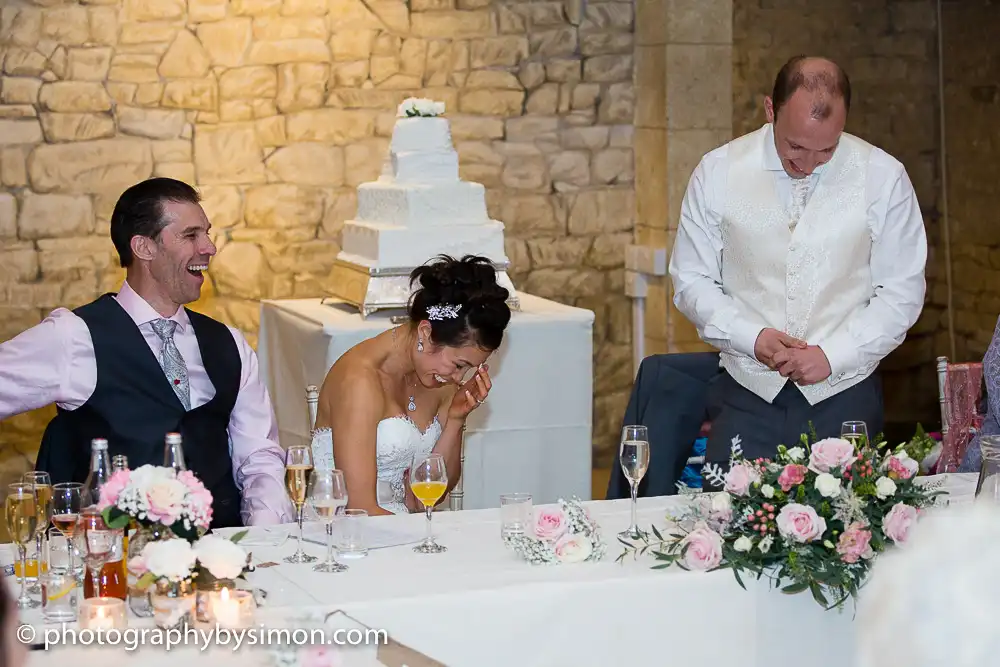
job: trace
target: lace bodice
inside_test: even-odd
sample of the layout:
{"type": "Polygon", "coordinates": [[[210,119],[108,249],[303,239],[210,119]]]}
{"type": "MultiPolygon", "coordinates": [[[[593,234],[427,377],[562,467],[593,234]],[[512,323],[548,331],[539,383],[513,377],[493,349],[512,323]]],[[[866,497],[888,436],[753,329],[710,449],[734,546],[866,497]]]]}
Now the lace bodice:
{"type": "MultiPolygon", "coordinates": [[[[410,467],[414,454],[418,452],[423,455],[429,454],[439,439],[442,429],[437,416],[423,433],[411,419],[402,415],[381,420],[378,425],[376,437],[377,487],[378,506],[394,513],[406,513],[403,473],[410,467]]],[[[312,442],[313,455],[316,468],[336,468],[333,458],[332,432],[330,428],[321,428],[314,432],[312,442]]]]}
{"type": "Polygon", "coordinates": [[[381,507],[394,513],[408,513],[404,503],[405,493],[403,474],[411,465],[414,454],[418,452],[423,455],[430,453],[441,434],[441,426],[436,416],[427,430],[422,433],[414,422],[407,417],[399,416],[384,419],[378,423],[376,441],[377,476],[379,481],[378,502],[381,507]]]}

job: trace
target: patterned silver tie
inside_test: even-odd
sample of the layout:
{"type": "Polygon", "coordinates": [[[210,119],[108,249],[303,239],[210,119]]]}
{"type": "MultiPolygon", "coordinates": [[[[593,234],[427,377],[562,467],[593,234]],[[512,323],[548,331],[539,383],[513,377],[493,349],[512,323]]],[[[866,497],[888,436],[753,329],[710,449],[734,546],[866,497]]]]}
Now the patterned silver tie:
{"type": "Polygon", "coordinates": [[[178,397],[186,410],[190,410],[190,390],[189,379],[185,361],[176,346],[173,337],[177,324],[174,320],[160,319],[152,322],[152,328],[162,341],[163,345],[159,361],[161,366],[175,393],[178,397]]]}
{"type": "Polygon", "coordinates": [[[794,230],[800,219],[805,207],[810,185],[808,176],[807,178],[793,179],[793,189],[790,226],[790,229],[794,230]]]}

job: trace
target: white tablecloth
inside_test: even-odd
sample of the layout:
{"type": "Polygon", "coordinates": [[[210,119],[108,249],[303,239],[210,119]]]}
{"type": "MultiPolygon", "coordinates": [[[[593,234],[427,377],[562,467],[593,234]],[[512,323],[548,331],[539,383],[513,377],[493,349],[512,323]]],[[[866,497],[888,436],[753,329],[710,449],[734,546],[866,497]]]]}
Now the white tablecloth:
{"type": "MultiPolygon", "coordinates": [[[[530,492],[538,503],[556,502],[561,497],[591,498],[593,367],[593,313],[519,292],[521,311],[514,313],[501,347],[489,361],[493,387],[488,402],[471,414],[467,426],[464,477],[465,509],[476,509],[499,506],[499,495],[516,490],[530,492]]],[[[363,320],[356,310],[340,303],[324,304],[319,299],[263,301],[258,349],[261,368],[274,403],[282,445],[308,442],[309,429],[305,387],[311,383],[320,387],[330,367],[347,349],[393,326],[389,316],[379,312],[363,320]]]]}
{"type": "MultiPolygon", "coordinates": [[[[841,613],[823,611],[808,594],[789,596],[750,580],[746,592],[738,586],[731,572],[693,573],[674,568],[654,571],[651,557],[615,562],[621,551],[613,536],[629,524],[629,500],[588,502],[610,545],[604,562],[553,566],[529,566],[507,551],[500,540],[498,510],[435,513],[435,533],[448,552],[434,555],[413,554],[409,545],[372,551],[367,558],[348,562],[349,572],[336,574],[314,573],[311,565],[282,565],[253,572],[250,582],[267,590],[269,607],[261,610],[261,620],[312,610],[342,609],[370,627],[387,631],[393,638],[451,667],[540,667],[630,665],[739,665],[749,667],[793,663],[815,667],[850,667],[856,638],[852,606],[841,613]]],[[[33,655],[34,664],[113,667],[132,659],[122,651],[63,648],[33,655]]],[[[665,510],[677,497],[639,499],[640,526],[664,525],[665,510]]],[[[410,532],[422,529],[423,515],[372,517],[369,525],[410,532]]],[[[949,475],[945,487],[959,503],[970,500],[975,487],[976,475],[949,475]]],[[[281,547],[253,548],[256,562],[278,561],[295,548],[291,538],[281,547]]],[[[143,666],[172,665],[159,649],[142,652],[143,666]]],[[[188,655],[202,666],[202,654],[193,649],[173,649],[171,658],[188,655]]],[[[322,557],[323,547],[307,543],[307,551],[322,557]]],[[[37,621],[37,611],[23,616],[37,621]]],[[[260,655],[257,647],[244,655],[260,655]]]]}

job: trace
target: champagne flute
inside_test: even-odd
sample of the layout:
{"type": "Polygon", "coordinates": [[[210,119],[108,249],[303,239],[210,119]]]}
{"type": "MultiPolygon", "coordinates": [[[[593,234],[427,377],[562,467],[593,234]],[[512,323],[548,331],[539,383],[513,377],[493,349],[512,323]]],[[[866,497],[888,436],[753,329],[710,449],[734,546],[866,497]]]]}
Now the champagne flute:
{"type": "Polygon", "coordinates": [[[85,559],[91,575],[93,597],[100,597],[100,581],[101,571],[104,566],[116,553],[116,548],[123,535],[123,529],[112,529],[107,526],[98,510],[94,507],[88,507],[83,513],[80,520],[80,529],[86,545],[85,559]]]}
{"type": "Polygon", "coordinates": [[[446,492],[448,482],[446,466],[442,455],[434,453],[423,455],[418,453],[414,456],[410,470],[410,485],[413,495],[424,505],[427,521],[427,534],[424,542],[412,549],[419,553],[441,553],[447,551],[446,547],[435,543],[432,532],[432,520],[433,508],[446,492]]]}
{"type": "Polygon", "coordinates": [[[307,486],[310,474],[314,468],[311,447],[307,445],[294,445],[287,448],[285,460],[286,488],[297,513],[298,533],[298,548],[296,553],[284,559],[287,563],[306,563],[316,561],[317,557],[305,554],[302,547],[303,535],[303,514],[307,491],[307,486]]]}
{"type": "Polygon", "coordinates": [[[621,539],[639,539],[641,535],[637,523],[637,497],[638,487],[648,467],[650,457],[647,427],[639,425],[626,425],[623,429],[620,447],[620,461],[623,472],[630,484],[631,494],[631,523],[628,529],[618,534],[621,539]]]}
{"type": "Polygon", "coordinates": [[[52,519],[53,510],[52,495],[53,491],[49,473],[40,471],[30,471],[23,474],[23,481],[27,484],[33,484],[36,500],[36,510],[38,514],[38,522],[35,533],[36,547],[36,582],[28,589],[30,593],[41,593],[40,582],[42,574],[43,564],[47,567],[47,562],[43,563],[42,555],[48,551],[43,551],[43,539],[47,537],[49,524],[52,519]]]}
{"type": "Polygon", "coordinates": [[[841,437],[850,442],[857,450],[868,444],[869,438],[866,423],[862,421],[846,421],[842,423],[841,432],[841,437]]]}
{"type": "Polygon", "coordinates": [[[39,607],[41,603],[28,597],[26,576],[27,564],[27,541],[34,539],[38,521],[35,492],[32,483],[17,482],[9,485],[5,503],[5,514],[8,531],[12,540],[18,546],[20,566],[22,574],[21,581],[21,588],[17,603],[19,609],[29,609],[39,607]]]}
{"type": "Polygon", "coordinates": [[[69,568],[72,573],[76,568],[76,551],[73,547],[73,541],[80,519],[80,511],[83,507],[83,499],[85,495],[83,491],[83,485],[78,482],[63,482],[52,487],[52,523],[66,538],[66,549],[69,560],[69,568]]]}
{"type": "Polygon", "coordinates": [[[340,572],[347,571],[348,567],[335,561],[333,554],[333,522],[335,517],[340,514],[348,501],[348,494],[343,473],[339,470],[329,470],[313,469],[310,478],[307,499],[309,505],[325,525],[327,554],[326,561],[316,565],[313,569],[320,572],[340,572]]]}

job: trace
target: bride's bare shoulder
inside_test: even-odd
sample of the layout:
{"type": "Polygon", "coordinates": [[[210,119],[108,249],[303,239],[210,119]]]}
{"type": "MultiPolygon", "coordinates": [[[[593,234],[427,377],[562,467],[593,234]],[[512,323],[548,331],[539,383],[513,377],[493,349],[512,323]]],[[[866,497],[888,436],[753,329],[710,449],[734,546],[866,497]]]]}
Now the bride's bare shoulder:
{"type": "Polygon", "coordinates": [[[382,411],[383,391],[379,372],[380,358],[378,347],[373,340],[367,340],[350,349],[336,361],[327,374],[320,391],[320,412],[324,422],[337,412],[336,407],[351,411],[363,406],[364,410],[382,411]]]}

